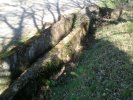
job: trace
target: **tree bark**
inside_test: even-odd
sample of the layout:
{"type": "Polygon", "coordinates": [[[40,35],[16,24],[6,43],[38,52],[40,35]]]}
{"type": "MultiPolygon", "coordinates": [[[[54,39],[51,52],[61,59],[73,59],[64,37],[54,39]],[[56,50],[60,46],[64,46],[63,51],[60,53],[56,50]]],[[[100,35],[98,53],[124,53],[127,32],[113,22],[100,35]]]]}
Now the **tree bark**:
{"type": "Polygon", "coordinates": [[[72,27],[74,19],[74,15],[69,15],[71,16],[67,16],[67,18],[63,18],[59,21],[53,25],[49,28],[43,31],[40,35],[32,37],[32,38],[24,43],[24,44],[17,47],[16,47],[7,53],[6,56],[2,57],[0,57],[0,71],[4,71],[6,68],[6,71],[10,70],[12,75],[11,76],[13,80],[17,78],[20,74],[30,66],[34,61],[47,52],[58,43],[59,43],[59,41],[69,34],[73,27],[72,27]]]}
{"type": "Polygon", "coordinates": [[[31,67],[21,74],[21,75],[15,82],[11,84],[7,90],[1,95],[0,100],[13,100],[13,98],[26,84],[32,80],[33,80],[43,74],[43,75],[47,75],[49,73],[53,73],[58,71],[58,69],[60,69],[62,64],[67,62],[70,61],[72,56],[79,52],[82,48],[81,41],[86,34],[86,30],[84,26],[88,26],[89,23],[87,22],[85,22],[80,25],[80,26],[76,28],[67,36],[61,41],[50,51],[36,62],[32,65],[31,66],[31,67]]]}
{"type": "Polygon", "coordinates": [[[40,35],[36,36],[35,36],[26,42],[24,44],[17,47],[16,47],[7,53],[6,54],[5,56],[0,57],[0,94],[15,80],[19,77],[21,73],[22,73],[27,69],[40,57],[42,57],[42,55],[46,53],[53,47],[62,39],[66,36],[72,31],[75,21],[75,16],[73,13],[72,15],[68,15],[64,17],[60,18],[62,19],[56,23],[49,28],[45,30],[42,31],[40,35]]]}

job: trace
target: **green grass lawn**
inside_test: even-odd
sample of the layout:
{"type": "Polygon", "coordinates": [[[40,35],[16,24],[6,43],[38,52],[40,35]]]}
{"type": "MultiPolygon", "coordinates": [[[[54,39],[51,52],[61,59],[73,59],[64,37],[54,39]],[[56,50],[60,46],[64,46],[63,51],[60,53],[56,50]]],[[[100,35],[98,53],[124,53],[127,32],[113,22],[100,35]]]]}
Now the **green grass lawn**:
{"type": "Polygon", "coordinates": [[[95,37],[95,43],[90,47],[85,50],[84,50],[79,59],[76,63],[76,68],[73,69],[69,74],[65,74],[63,79],[55,82],[50,88],[51,89],[50,98],[52,100],[133,100],[133,22],[129,21],[128,22],[122,23],[115,25],[114,24],[102,27],[97,30],[95,37]]]}

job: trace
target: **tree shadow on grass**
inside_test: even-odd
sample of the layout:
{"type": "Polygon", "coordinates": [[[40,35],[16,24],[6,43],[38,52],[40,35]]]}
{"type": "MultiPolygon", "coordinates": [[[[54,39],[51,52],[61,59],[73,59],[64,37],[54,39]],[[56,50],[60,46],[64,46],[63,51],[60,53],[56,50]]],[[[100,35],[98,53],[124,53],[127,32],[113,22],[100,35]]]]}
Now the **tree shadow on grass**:
{"type": "Polygon", "coordinates": [[[54,99],[55,100],[64,100],[81,99],[86,100],[111,99],[132,99],[133,97],[133,88],[132,90],[133,84],[133,80],[132,76],[133,68],[132,56],[121,50],[112,43],[110,41],[101,39],[95,39],[95,35],[96,27],[93,27],[94,24],[97,24],[92,19],[90,24],[88,34],[85,38],[85,41],[82,41],[84,46],[85,46],[84,49],[79,57],[75,57],[79,59],[66,65],[67,68],[64,73],[55,83],[55,84],[51,86],[51,90],[46,95],[46,100],[54,99]],[[73,66],[73,62],[74,64],[76,67],[73,66]]]}
{"type": "Polygon", "coordinates": [[[131,60],[133,56],[130,55],[121,50],[113,44],[110,42],[106,40],[102,40],[98,39],[99,40],[95,40],[95,42],[92,46],[85,50],[83,52],[78,61],[77,63],[76,61],[77,66],[70,72],[66,72],[57,82],[51,89],[51,98],[55,100],[69,100],[73,99],[71,98],[88,100],[88,99],[92,100],[99,99],[117,99],[115,98],[124,99],[129,99],[133,98],[133,88],[132,90],[133,84],[133,80],[132,76],[133,72],[133,63],[131,60]],[[76,73],[74,74],[71,73],[76,73]]]}

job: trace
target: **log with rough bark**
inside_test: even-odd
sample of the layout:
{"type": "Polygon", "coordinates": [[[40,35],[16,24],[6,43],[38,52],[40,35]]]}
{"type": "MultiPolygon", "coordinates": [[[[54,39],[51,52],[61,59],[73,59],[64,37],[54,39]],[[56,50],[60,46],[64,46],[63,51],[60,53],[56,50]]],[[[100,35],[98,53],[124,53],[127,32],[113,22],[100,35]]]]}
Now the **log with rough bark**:
{"type": "Polygon", "coordinates": [[[86,34],[87,30],[86,30],[88,26],[89,22],[89,21],[87,22],[83,22],[80,26],[76,28],[68,35],[55,46],[54,48],[41,58],[39,59],[35,63],[31,65],[31,67],[21,74],[21,76],[15,81],[9,87],[1,96],[0,100],[13,100],[14,96],[27,84],[32,80],[33,80],[43,74],[44,76],[49,73],[53,73],[59,71],[57,70],[61,68],[60,64],[61,65],[71,60],[71,57],[79,52],[82,48],[81,42],[84,37],[86,34]]]}
{"type": "Polygon", "coordinates": [[[16,75],[16,72],[21,71],[22,71],[39,57],[43,54],[47,52],[48,50],[54,46],[62,39],[67,35],[68,35],[71,30],[72,30],[72,26],[74,22],[75,17],[74,13],[73,15],[67,16],[67,18],[63,18],[58,22],[54,24],[54,25],[40,33],[40,35],[32,37],[31,39],[27,41],[22,45],[16,47],[10,51],[6,54],[1,57],[1,64],[0,68],[5,68],[10,67],[10,68],[16,75]],[[16,70],[18,71],[15,71],[16,70]]]}
{"type": "Polygon", "coordinates": [[[76,14],[73,14],[65,17],[61,17],[63,18],[58,22],[53,25],[49,28],[45,30],[42,31],[40,35],[36,36],[35,36],[26,42],[24,44],[17,47],[16,47],[7,53],[6,53],[1,56],[0,54],[0,94],[6,89],[11,82],[15,79],[25,70],[34,62],[40,57],[47,52],[53,47],[62,39],[69,34],[73,27],[74,26],[76,14]]]}

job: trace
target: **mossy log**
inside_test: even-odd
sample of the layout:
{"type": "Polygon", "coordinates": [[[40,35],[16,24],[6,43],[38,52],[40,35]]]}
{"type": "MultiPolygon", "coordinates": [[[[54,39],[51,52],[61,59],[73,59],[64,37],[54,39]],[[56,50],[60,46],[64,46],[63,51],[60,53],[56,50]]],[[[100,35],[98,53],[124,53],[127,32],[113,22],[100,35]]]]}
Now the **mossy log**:
{"type": "Polygon", "coordinates": [[[51,50],[45,55],[41,58],[36,61],[33,65],[24,72],[21,75],[17,80],[12,83],[9,87],[1,96],[0,100],[13,100],[13,98],[26,84],[32,80],[33,80],[43,74],[44,76],[49,73],[53,73],[59,71],[57,70],[61,68],[60,64],[61,65],[71,60],[71,57],[79,52],[82,48],[81,41],[86,34],[87,31],[85,27],[83,26],[86,26],[87,27],[89,23],[87,22],[85,22],[80,25],[80,26],[76,28],[68,35],[62,40],[51,50]]]}
{"type": "Polygon", "coordinates": [[[2,55],[4,56],[0,56],[0,94],[7,88],[10,83],[18,77],[23,72],[34,62],[40,57],[42,57],[42,55],[46,53],[53,47],[62,39],[70,33],[74,26],[75,20],[75,14],[70,14],[72,15],[67,15],[66,17],[62,17],[61,20],[56,23],[49,28],[45,30],[42,31],[40,35],[36,36],[35,36],[26,42],[24,44],[14,48],[10,51],[4,54],[2,55]]]}
{"type": "Polygon", "coordinates": [[[51,48],[56,45],[59,41],[69,34],[72,29],[73,22],[74,20],[74,16],[76,15],[72,14],[74,15],[67,16],[67,18],[62,17],[62,19],[58,22],[53,25],[49,28],[40,33],[40,35],[32,37],[32,38],[27,41],[22,45],[16,47],[4,55],[5,56],[0,57],[1,58],[0,62],[1,64],[0,68],[3,69],[10,69],[12,72],[12,74],[18,74],[15,72],[20,72],[18,71],[24,72],[22,71],[26,69],[27,65],[28,66],[31,64],[39,57],[43,54],[47,52],[51,48]]]}

